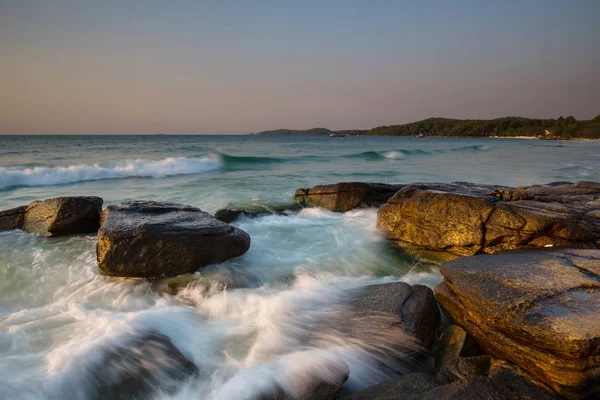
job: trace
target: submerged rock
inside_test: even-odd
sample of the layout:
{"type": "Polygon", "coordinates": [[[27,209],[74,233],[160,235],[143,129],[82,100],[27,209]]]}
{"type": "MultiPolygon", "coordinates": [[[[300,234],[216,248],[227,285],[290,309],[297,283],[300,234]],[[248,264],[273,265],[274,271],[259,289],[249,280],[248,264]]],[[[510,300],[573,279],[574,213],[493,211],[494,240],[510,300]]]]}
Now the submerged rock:
{"type": "Polygon", "coordinates": [[[114,345],[104,348],[98,360],[85,368],[83,378],[74,383],[87,392],[85,398],[98,399],[118,399],[149,398],[152,393],[159,390],[166,393],[174,393],[185,380],[199,374],[196,365],[182,354],[167,336],[154,332],[148,332],[123,341],[121,345],[114,345]]]}
{"type": "Polygon", "coordinates": [[[452,320],[466,330],[477,342],[484,352],[514,363],[567,398],[597,398],[600,394],[600,290],[600,250],[569,250],[550,252],[544,251],[515,252],[462,258],[442,265],[441,271],[445,278],[435,289],[436,298],[452,320]]]}
{"type": "Polygon", "coordinates": [[[338,212],[345,212],[355,208],[366,207],[378,207],[383,204],[400,189],[405,185],[395,185],[376,183],[346,182],[326,185],[320,185],[307,189],[300,188],[296,190],[295,197],[295,201],[303,207],[321,207],[338,212]]]}
{"type": "Polygon", "coordinates": [[[163,285],[164,292],[171,295],[176,295],[184,289],[188,287],[199,288],[204,292],[219,292],[223,290],[237,288],[243,286],[232,274],[227,271],[220,271],[222,272],[208,276],[204,276],[197,274],[184,274],[166,280],[163,285]]]}
{"type": "Polygon", "coordinates": [[[150,201],[134,201],[115,206],[110,206],[102,213],[102,225],[98,233],[97,256],[99,271],[104,275],[127,277],[140,277],[154,279],[194,272],[206,265],[219,263],[231,258],[243,255],[250,247],[250,236],[242,230],[217,220],[207,213],[197,208],[183,205],[150,201]]]}
{"type": "Polygon", "coordinates": [[[31,233],[37,233],[47,236],[55,236],[95,232],[99,229],[103,200],[98,197],[59,197],[40,201],[34,201],[28,205],[0,212],[0,230],[19,229],[31,233]]]}
{"type": "Polygon", "coordinates": [[[447,184],[417,184],[407,185],[380,207],[378,214],[378,227],[386,232],[388,238],[410,254],[430,262],[442,262],[464,256],[528,247],[600,248],[600,184],[591,182],[580,182],[575,184],[566,183],[516,188],[459,183],[447,184]]]}
{"type": "Polygon", "coordinates": [[[282,215],[286,215],[292,212],[299,210],[300,206],[296,203],[292,204],[284,203],[274,203],[270,204],[243,204],[235,205],[217,210],[215,214],[215,218],[223,222],[229,223],[241,217],[247,217],[252,218],[260,216],[273,214],[282,215]]]}

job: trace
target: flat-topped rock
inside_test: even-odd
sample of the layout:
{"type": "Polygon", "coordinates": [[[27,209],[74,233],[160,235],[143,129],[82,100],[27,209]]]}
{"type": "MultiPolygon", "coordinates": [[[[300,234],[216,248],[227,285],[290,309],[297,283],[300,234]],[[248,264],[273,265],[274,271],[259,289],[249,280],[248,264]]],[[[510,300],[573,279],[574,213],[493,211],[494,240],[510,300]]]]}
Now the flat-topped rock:
{"type": "Polygon", "coordinates": [[[20,229],[30,233],[37,233],[47,236],[56,236],[96,232],[100,225],[100,215],[102,211],[103,200],[98,197],[60,197],[39,201],[34,201],[28,205],[0,212],[0,230],[20,229]]]}
{"type": "Polygon", "coordinates": [[[194,272],[203,266],[222,262],[228,259],[242,255],[250,248],[250,237],[247,233],[226,223],[217,220],[209,214],[194,207],[176,204],[150,201],[135,201],[107,207],[102,214],[102,225],[98,232],[97,257],[99,270],[104,275],[127,277],[141,277],[153,279],[194,272]]]}
{"type": "Polygon", "coordinates": [[[385,202],[405,185],[395,185],[376,183],[346,182],[326,185],[320,185],[307,189],[297,189],[295,195],[295,199],[297,203],[304,207],[321,207],[338,212],[345,212],[355,208],[366,207],[378,207],[385,202]]]}
{"type": "Polygon", "coordinates": [[[600,184],[589,182],[579,182],[515,188],[464,183],[440,184],[412,184],[404,187],[380,207],[378,214],[378,227],[386,232],[387,237],[409,253],[430,262],[441,262],[464,256],[530,247],[600,248],[600,184]]]}
{"type": "Polygon", "coordinates": [[[600,394],[600,293],[600,250],[565,249],[558,251],[534,251],[503,253],[462,258],[442,265],[441,272],[446,279],[435,288],[435,297],[451,319],[466,330],[486,353],[514,363],[567,398],[598,398],[600,394]]]}

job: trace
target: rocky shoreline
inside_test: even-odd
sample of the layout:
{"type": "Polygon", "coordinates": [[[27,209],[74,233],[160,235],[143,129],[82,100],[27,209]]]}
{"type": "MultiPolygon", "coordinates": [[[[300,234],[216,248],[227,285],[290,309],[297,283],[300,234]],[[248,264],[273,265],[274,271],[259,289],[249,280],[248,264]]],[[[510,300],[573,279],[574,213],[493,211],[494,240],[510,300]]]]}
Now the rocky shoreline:
{"type": "MultiPolygon", "coordinates": [[[[97,258],[101,275],[155,279],[173,277],[167,293],[176,293],[177,289],[197,282],[182,275],[244,254],[250,247],[250,235],[228,223],[239,217],[250,218],[272,213],[283,214],[296,212],[300,207],[322,207],[339,213],[363,207],[378,207],[377,226],[400,252],[415,259],[440,264],[444,280],[433,291],[425,286],[395,282],[348,290],[343,320],[367,322],[348,327],[349,336],[368,342],[371,335],[399,334],[408,337],[397,350],[392,344],[381,353],[392,358],[396,350],[419,362],[420,369],[408,368],[396,372],[396,378],[355,393],[346,393],[342,387],[351,372],[341,364],[321,383],[298,394],[267,393],[261,398],[362,399],[591,399],[600,397],[600,182],[581,181],[517,187],[483,185],[460,182],[446,184],[424,183],[400,185],[348,182],[297,190],[292,204],[260,209],[235,208],[218,210],[214,217],[193,206],[136,200],[102,209],[103,200],[97,197],[65,197],[50,199],[0,212],[0,230],[18,229],[47,236],[98,233],[97,258]]],[[[167,375],[174,380],[178,379],[160,363],[153,364],[144,352],[109,352],[105,362],[114,366],[134,364],[143,376],[167,375]]],[[[131,339],[135,346],[172,353],[191,375],[200,373],[167,338],[148,331],[144,337],[131,339]]],[[[149,389],[130,376],[98,381],[97,391],[124,397],[149,389]]],[[[224,281],[224,286],[235,287],[235,278],[224,281]]],[[[165,390],[176,390],[171,381],[165,390]]]]}

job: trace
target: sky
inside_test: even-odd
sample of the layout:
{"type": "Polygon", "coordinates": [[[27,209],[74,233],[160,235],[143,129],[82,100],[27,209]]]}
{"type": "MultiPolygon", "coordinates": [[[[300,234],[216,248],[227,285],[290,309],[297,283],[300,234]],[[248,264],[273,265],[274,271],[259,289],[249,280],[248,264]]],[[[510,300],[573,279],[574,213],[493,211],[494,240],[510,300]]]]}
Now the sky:
{"type": "Polygon", "coordinates": [[[593,119],[600,111],[600,1],[594,0],[361,1],[302,1],[100,0],[0,0],[0,134],[234,134],[281,128],[300,129],[323,127],[334,129],[360,129],[411,122],[430,117],[486,119],[507,116],[547,118],[572,115],[578,119],[593,119]]]}

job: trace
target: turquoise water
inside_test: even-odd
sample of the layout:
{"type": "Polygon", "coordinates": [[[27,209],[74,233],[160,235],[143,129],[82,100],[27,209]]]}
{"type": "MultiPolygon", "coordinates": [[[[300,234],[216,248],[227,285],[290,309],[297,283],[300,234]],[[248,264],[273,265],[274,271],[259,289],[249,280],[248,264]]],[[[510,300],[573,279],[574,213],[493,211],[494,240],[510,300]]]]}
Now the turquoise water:
{"type": "MultiPolygon", "coordinates": [[[[375,228],[376,210],[368,209],[339,214],[319,209],[307,209],[289,216],[271,216],[234,222],[252,236],[252,246],[246,255],[200,271],[207,284],[187,289],[175,297],[162,292],[161,283],[98,276],[95,260],[95,237],[90,235],[50,239],[17,231],[0,233],[0,398],[91,398],[91,362],[108,346],[122,342],[126,336],[146,329],[166,334],[180,350],[202,370],[202,376],[184,384],[177,393],[152,393],[152,398],[253,398],[266,388],[278,386],[293,394],[298,382],[327,377],[344,361],[351,367],[347,390],[361,389],[387,377],[381,368],[370,344],[344,336],[344,330],[323,322],[336,319],[335,304],[344,298],[345,289],[379,282],[404,281],[435,286],[441,279],[437,268],[400,259],[375,228]],[[242,287],[219,292],[216,285],[224,275],[242,287]]],[[[296,188],[343,181],[364,181],[394,183],[467,181],[493,184],[522,185],[555,181],[600,180],[600,142],[473,139],[354,137],[164,136],[80,136],[0,137],[0,209],[11,208],[38,199],[69,195],[93,195],[103,197],[106,205],[134,199],[164,200],[193,205],[211,213],[228,204],[290,202],[296,188]]]]}

